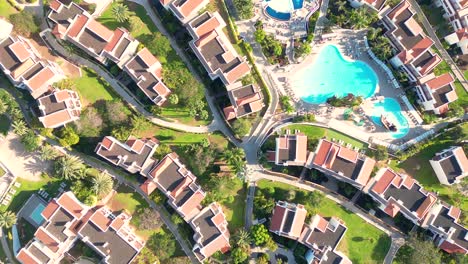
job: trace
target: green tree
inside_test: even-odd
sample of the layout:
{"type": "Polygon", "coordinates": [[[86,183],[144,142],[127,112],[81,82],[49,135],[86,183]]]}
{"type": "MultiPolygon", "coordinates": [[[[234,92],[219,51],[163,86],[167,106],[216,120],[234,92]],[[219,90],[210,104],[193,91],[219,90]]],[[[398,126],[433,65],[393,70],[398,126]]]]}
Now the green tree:
{"type": "Polygon", "coordinates": [[[251,126],[250,122],[248,120],[244,119],[236,119],[232,124],[232,126],[233,132],[237,135],[241,137],[248,134],[250,132],[251,126]]]}
{"type": "Polygon", "coordinates": [[[379,161],[387,160],[388,158],[388,151],[386,147],[381,145],[376,145],[374,152],[373,150],[374,158],[377,159],[379,161]]]}
{"type": "Polygon", "coordinates": [[[40,140],[38,136],[37,137],[33,130],[28,130],[21,138],[21,142],[22,142],[24,146],[26,151],[31,152],[36,151],[40,146],[40,140]]]}
{"type": "Polygon", "coordinates": [[[0,115],[4,114],[6,113],[8,109],[8,105],[5,101],[0,98],[0,115]]]}
{"type": "Polygon", "coordinates": [[[271,236],[270,236],[268,240],[266,241],[265,246],[267,248],[271,251],[273,252],[277,250],[278,246],[276,242],[273,240],[271,236]]]}
{"type": "Polygon", "coordinates": [[[146,118],[142,115],[134,115],[131,120],[132,128],[132,133],[138,134],[139,133],[149,128],[150,127],[148,122],[146,118]]]}
{"type": "Polygon", "coordinates": [[[53,146],[47,144],[47,145],[42,146],[40,149],[40,158],[42,161],[46,161],[53,160],[58,156],[57,152],[54,147],[51,147],[53,146]]]}
{"type": "Polygon", "coordinates": [[[17,119],[12,122],[13,132],[19,136],[21,136],[25,135],[28,131],[29,130],[24,121],[20,119],[17,119]]]}
{"type": "Polygon", "coordinates": [[[121,126],[114,128],[111,132],[111,136],[115,137],[116,139],[120,141],[124,141],[129,138],[129,137],[131,133],[131,129],[125,126],[121,126]]]}
{"type": "Polygon", "coordinates": [[[130,31],[136,31],[140,29],[145,26],[145,25],[142,20],[138,16],[132,15],[128,20],[129,27],[130,31]]]}
{"type": "Polygon", "coordinates": [[[104,172],[101,172],[92,178],[92,189],[96,196],[99,197],[103,197],[108,194],[112,191],[114,182],[112,178],[108,173],[104,172]]]}
{"type": "MultiPolygon", "coordinates": [[[[138,222],[138,227],[144,230],[156,230],[160,228],[163,224],[162,220],[160,217],[159,213],[151,208],[147,207],[143,208],[140,208],[137,212],[139,223],[138,222]]],[[[172,215],[176,215],[178,214],[174,214],[172,215]]]]}
{"type": "Polygon", "coordinates": [[[59,131],[58,135],[60,139],[59,138],[59,142],[62,146],[66,147],[69,147],[74,145],[78,143],[80,139],[79,137],[71,126],[66,126],[59,131]]]}
{"type": "Polygon", "coordinates": [[[280,98],[280,102],[284,111],[287,113],[293,113],[295,109],[294,108],[290,101],[290,97],[288,96],[281,96],[280,98]]]}
{"type": "Polygon", "coordinates": [[[150,250],[146,247],[144,247],[141,251],[136,257],[134,262],[137,264],[159,264],[160,262],[156,255],[150,250]]]}
{"type": "Polygon", "coordinates": [[[21,12],[9,15],[9,21],[13,24],[14,28],[14,31],[19,34],[26,37],[30,37],[31,34],[39,31],[39,24],[37,19],[35,18],[33,13],[29,11],[21,11],[21,12]]]}
{"type": "Polygon", "coordinates": [[[203,109],[203,110],[200,111],[199,116],[201,120],[205,120],[209,119],[209,115],[208,111],[203,109]]]}
{"type": "Polygon", "coordinates": [[[239,18],[243,20],[252,18],[254,14],[254,4],[252,0],[234,0],[233,2],[239,16],[239,18]]]}
{"type": "Polygon", "coordinates": [[[122,23],[127,22],[130,16],[130,12],[127,6],[121,3],[116,2],[112,5],[112,9],[111,9],[113,16],[118,22],[122,23]]]}
{"type": "Polygon", "coordinates": [[[235,245],[242,248],[249,247],[252,242],[252,239],[249,232],[246,229],[242,228],[238,230],[237,231],[234,235],[233,239],[232,244],[236,244],[235,245]]]}
{"type": "Polygon", "coordinates": [[[9,109],[9,113],[11,117],[13,120],[17,120],[22,118],[22,114],[21,110],[17,107],[13,107],[10,105],[9,109]]]}
{"type": "Polygon", "coordinates": [[[438,264],[442,263],[441,259],[442,255],[439,249],[435,247],[433,242],[429,240],[425,240],[425,239],[415,234],[411,234],[407,242],[409,246],[413,249],[409,257],[409,263],[419,263],[438,264]]]}
{"type": "Polygon", "coordinates": [[[179,225],[185,222],[184,221],[178,214],[172,214],[171,216],[171,220],[174,224],[179,225]]]}
{"type": "Polygon", "coordinates": [[[57,82],[55,82],[52,86],[61,90],[67,89],[71,89],[75,86],[75,82],[69,78],[65,78],[57,82]]]}
{"type": "Polygon", "coordinates": [[[170,94],[168,98],[169,103],[173,105],[177,105],[179,101],[179,99],[177,95],[178,94],[173,94],[175,93],[171,94],[170,94]]]}
{"type": "Polygon", "coordinates": [[[159,232],[154,234],[149,238],[149,239],[147,243],[148,248],[161,260],[166,260],[173,256],[176,250],[176,247],[175,240],[171,235],[164,232],[159,232]]]}
{"type": "Polygon", "coordinates": [[[10,211],[5,211],[1,213],[0,214],[0,227],[9,229],[10,228],[16,223],[17,219],[16,215],[14,212],[10,211]]]}
{"type": "Polygon", "coordinates": [[[153,54],[157,56],[160,61],[164,64],[167,62],[167,58],[172,49],[169,39],[161,34],[160,32],[155,32],[157,33],[154,33],[150,42],[146,43],[148,48],[153,54]]]}
{"type": "Polygon", "coordinates": [[[84,173],[82,173],[85,168],[85,166],[80,159],[76,156],[68,155],[66,155],[59,158],[58,158],[54,165],[54,171],[58,177],[62,178],[67,180],[78,179],[82,178],[83,174],[84,173]]]}
{"type": "Polygon", "coordinates": [[[150,108],[150,112],[154,115],[156,116],[160,116],[162,113],[162,108],[160,106],[156,105],[152,105],[150,108]]]}
{"type": "Polygon", "coordinates": [[[249,255],[248,248],[235,247],[231,252],[231,257],[234,264],[239,264],[243,263],[248,259],[249,255]]]}
{"type": "Polygon", "coordinates": [[[270,239],[270,235],[267,228],[262,224],[257,224],[252,227],[250,233],[254,243],[257,246],[262,246],[270,239]]]}

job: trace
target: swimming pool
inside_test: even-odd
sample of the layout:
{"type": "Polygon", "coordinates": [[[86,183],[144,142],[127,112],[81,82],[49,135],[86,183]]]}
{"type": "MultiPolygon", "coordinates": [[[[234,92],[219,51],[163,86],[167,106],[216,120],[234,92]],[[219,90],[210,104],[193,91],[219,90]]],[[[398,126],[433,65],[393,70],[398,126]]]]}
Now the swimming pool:
{"type": "Polygon", "coordinates": [[[267,14],[272,17],[279,20],[289,20],[291,17],[291,13],[295,10],[299,9],[303,7],[303,1],[305,0],[267,0],[268,3],[266,9],[267,14]]]}
{"type": "Polygon", "coordinates": [[[42,215],[41,214],[45,207],[43,204],[39,203],[30,214],[30,218],[39,226],[43,223],[44,219],[42,215]]]}
{"type": "Polygon", "coordinates": [[[407,120],[402,113],[400,105],[395,99],[391,98],[385,98],[384,100],[374,103],[374,106],[371,117],[374,122],[379,126],[383,126],[383,125],[380,119],[382,114],[386,116],[391,122],[395,124],[397,128],[397,132],[390,132],[393,138],[401,138],[405,136],[409,131],[409,124],[407,120]]]}
{"type": "Polygon", "coordinates": [[[345,60],[336,46],[329,45],[323,48],[313,64],[298,72],[293,79],[293,88],[297,95],[303,100],[308,103],[315,104],[325,103],[327,99],[335,95],[341,97],[345,96],[349,93],[366,98],[371,97],[375,92],[378,81],[378,77],[371,67],[364,62],[360,61],[349,61],[345,60]]]}

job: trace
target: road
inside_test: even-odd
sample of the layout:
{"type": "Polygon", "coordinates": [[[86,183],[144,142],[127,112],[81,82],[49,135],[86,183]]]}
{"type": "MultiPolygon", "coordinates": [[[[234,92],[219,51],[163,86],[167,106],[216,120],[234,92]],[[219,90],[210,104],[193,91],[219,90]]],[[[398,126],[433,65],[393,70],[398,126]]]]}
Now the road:
{"type": "Polygon", "coordinates": [[[461,71],[448,53],[443,46],[435,32],[432,26],[428,20],[420,6],[416,0],[409,0],[409,1],[416,12],[426,31],[434,42],[436,47],[439,52],[440,56],[447,62],[456,76],[456,77],[461,83],[466,91],[468,92],[468,84],[466,80],[462,71],[461,71]]]}

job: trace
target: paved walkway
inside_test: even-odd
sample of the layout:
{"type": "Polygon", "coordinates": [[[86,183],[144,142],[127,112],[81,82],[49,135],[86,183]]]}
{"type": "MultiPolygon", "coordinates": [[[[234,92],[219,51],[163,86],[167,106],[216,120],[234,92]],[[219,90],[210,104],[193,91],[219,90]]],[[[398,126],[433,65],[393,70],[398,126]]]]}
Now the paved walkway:
{"type": "Polygon", "coordinates": [[[128,91],[126,87],[114,78],[110,73],[106,71],[98,64],[87,60],[74,54],[71,54],[62,47],[51,34],[50,29],[42,32],[41,35],[48,46],[55,51],[61,56],[74,63],[81,66],[85,66],[94,70],[97,74],[105,79],[112,87],[128,104],[131,108],[145,116],[148,120],[157,125],[181,131],[193,133],[204,133],[213,132],[218,129],[217,122],[214,122],[208,126],[191,126],[183,124],[170,122],[157,118],[147,111],[141,103],[128,91]]]}
{"type": "Polygon", "coordinates": [[[420,6],[416,0],[409,0],[412,6],[415,10],[426,31],[434,42],[436,47],[438,50],[440,55],[449,65],[456,76],[456,77],[461,83],[466,91],[468,91],[468,85],[467,81],[464,76],[463,72],[461,71],[448,53],[443,46],[435,32],[432,26],[428,20],[420,6]]]}

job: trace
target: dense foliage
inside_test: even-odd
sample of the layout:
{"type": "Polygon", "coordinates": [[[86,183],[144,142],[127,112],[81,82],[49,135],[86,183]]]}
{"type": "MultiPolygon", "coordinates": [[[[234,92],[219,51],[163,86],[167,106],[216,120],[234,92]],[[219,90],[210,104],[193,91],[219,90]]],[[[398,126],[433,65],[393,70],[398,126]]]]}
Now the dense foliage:
{"type": "Polygon", "coordinates": [[[329,6],[328,13],[328,17],[332,23],[342,28],[351,29],[361,29],[368,28],[371,24],[376,22],[378,19],[376,12],[364,6],[357,8],[352,8],[348,1],[341,0],[337,1],[331,1],[329,6]]]}
{"type": "Polygon", "coordinates": [[[259,19],[255,25],[256,30],[254,34],[256,42],[260,44],[262,48],[263,53],[267,58],[270,64],[275,64],[280,62],[280,59],[285,59],[283,56],[283,46],[281,42],[277,40],[274,36],[266,33],[263,29],[263,24],[259,19]]]}
{"type": "Polygon", "coordinates": [[[239,18],[243,20],[252,18],[254,14],[254,4],[252,0],[233,0],[234,5],[237,11],[239,18]]]}
{"type": "Polygon", "coordinates": [[[19,34],[25,37],[30,37],[32,33],[37,33],[39,30],[39,22],[32,12],[26,11],[21,11],[21,12],[10,15],[9,20],[13,25],[14,27],[14,31],[19,34]]]}

